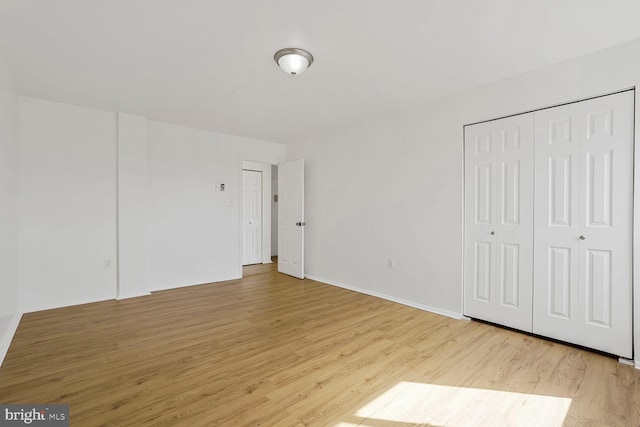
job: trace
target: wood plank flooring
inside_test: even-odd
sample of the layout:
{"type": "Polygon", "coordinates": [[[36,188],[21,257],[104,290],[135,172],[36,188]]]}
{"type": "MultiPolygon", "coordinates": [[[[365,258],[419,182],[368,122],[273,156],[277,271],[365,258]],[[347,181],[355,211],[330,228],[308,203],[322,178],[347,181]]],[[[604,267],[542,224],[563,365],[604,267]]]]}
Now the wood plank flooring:
{"type": "Polygon", "coordinates": [[[28,314],[24,316],[0,372],[0,403],[69,403],[72,426],[356,426],[565,426],[640,426],[640,372],[603,355],[476,322],[458,321],[313,281],[296,279],[276,273],[274,265],[246,267],[244,279],[159,292],[135,299],[102,302],[28,314]]]}

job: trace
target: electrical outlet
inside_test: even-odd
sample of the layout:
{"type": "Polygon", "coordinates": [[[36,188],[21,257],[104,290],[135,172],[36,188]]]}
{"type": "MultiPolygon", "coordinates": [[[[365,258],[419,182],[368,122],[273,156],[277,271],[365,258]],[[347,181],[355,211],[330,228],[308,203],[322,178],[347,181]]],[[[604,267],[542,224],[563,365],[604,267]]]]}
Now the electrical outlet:
{"type": "Polygon", "coordinates": [[[112,260],[110,259],[105,259],[104,262],[104,267],[105,269],[109,269],[112,268],[112,260]]]}
{"type": "Polygon", "coordinates": [[[390,269],[395,269],[395,259],[391,258],[388,258],[387,263],[387,268],[390,269]]]}

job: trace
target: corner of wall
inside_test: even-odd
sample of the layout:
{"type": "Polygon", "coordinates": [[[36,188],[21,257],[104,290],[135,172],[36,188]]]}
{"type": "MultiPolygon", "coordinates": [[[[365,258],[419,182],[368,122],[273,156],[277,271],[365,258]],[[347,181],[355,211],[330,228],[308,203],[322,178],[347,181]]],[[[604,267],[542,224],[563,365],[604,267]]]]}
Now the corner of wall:
{"type": "Polygon", "coordinates": [[[0,243],[0,365],[4,359],[21,318],[20,305],[19,246],[19,216],[18,212],[20,155],[19,150],[19,100],[10,69],[3,56],[0,53],[0,205],[4,206],[0,212],[0,227],[3,231],[3,238],[0,243]]]}
{"type": "Polygon", "coordinates": [[[19,312],[14,315],[7,328],[3,336],[0,340],[0,366],[1,366],[8,352],[10,345],[19,325],[23,313],[19,312]]]}

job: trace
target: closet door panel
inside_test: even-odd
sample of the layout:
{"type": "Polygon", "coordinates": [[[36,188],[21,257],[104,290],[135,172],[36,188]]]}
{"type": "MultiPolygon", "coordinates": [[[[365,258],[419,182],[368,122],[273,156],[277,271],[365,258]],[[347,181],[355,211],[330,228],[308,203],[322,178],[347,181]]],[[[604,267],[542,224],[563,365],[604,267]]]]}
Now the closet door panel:
{"type": "Polygon", "coordinates": [[[496,155],[494,138],[491,127],[486,123],[465,128],[465,215],[464,270],[464,315],[493,322],[495,318],[494,308],[495,280],[496,275],[495,266],[495,234],[490,234],[494,229],[496,216],[495,209],[496,155]]]}
{"type": "Polygon", "coordinates": [[[578,338],[577,282],[578,278],[578,192],[575,184],[579,178],[579,151],[578,126],[574,117],[575,106],[569,106],[542,110],[535,113],[535,191],[534,262],[533,333],[575,343],[578,338]]]}
{"type": "Polygon", "coordinates": [[[578,344],[626,357],[632,357],[632,269],[633,157],[633,92],[625,92],[580,103],[579,119],[583,134],[581,139],[579,191],[580,195],[580,233],[584,240],[580,240],[580,267],[578,296],[579,318],[579,329],[578,344]]]}
{"type": "Polygon", "coordinates": [[[631,277],[633,190],[633,91],[616,94],[536,112],[535,236],[533,329],[536,333],[626,357],[632,356],[632,286],[631,277]]]}
{"type": "Polygon", "coordinates": [[[495,321],[503,325],[530,332],[532,331],[533,220],[533,167],[534,135],[533,114],[526,114],[494,121],[494,133],[497,146],[497,165],[499,172],[497,187],[497,211],[498,215],[496,227],[497,297],[495,304],[495,321]]]}
{"type": "Polygon", "coordinates": [[[532,284],[533,180],[533,116],[528,114],[465,127],[465,260],[464,315],[502,324],[522,330],[531,331],[532,284]]]}

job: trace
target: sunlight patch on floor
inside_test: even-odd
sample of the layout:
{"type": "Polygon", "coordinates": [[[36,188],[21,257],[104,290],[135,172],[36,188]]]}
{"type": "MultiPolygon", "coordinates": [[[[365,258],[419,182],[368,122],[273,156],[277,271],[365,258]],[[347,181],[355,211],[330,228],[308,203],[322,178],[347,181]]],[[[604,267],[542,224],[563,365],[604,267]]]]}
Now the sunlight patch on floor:
{"type": "Polygon", "coordinates": [[[503,426],[562,427],[572,401],[568,398],[481,389],[437,385],[407,382],[401,382],[359,410],[354,415],[363,421],[357,424],[339,423],[344,427],[351,425],[364,425],[367,421],[377,425],[374,420],[411,424],[426,424],[431,426],[454,427],[489,426],[503,426]]]}

